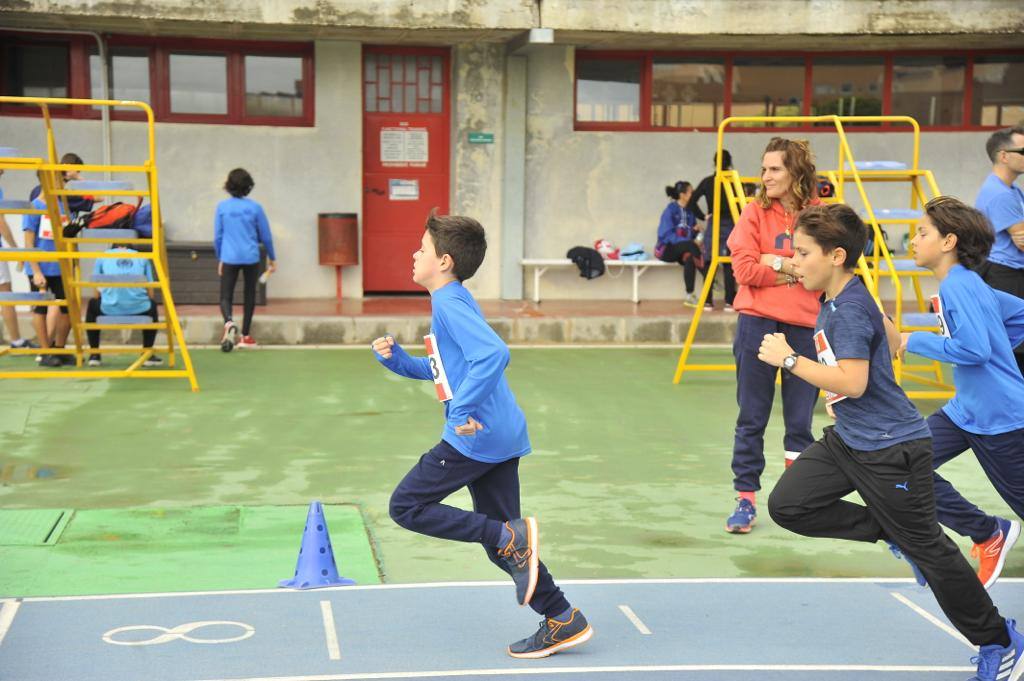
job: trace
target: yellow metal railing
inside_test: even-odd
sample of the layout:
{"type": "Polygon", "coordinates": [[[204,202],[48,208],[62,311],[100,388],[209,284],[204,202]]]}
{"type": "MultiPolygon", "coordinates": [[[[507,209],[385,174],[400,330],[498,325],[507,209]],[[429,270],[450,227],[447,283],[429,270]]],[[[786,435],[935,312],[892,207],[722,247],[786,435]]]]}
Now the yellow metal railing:
{"type": "MultiPolygon", "coordinates": [[[[717,132],[711,260],[698,303],[678,360],[673,382],[678,384],[686,371],[733,371],[735,364],[702,364],[689,362],[689,357],[701,318],[704,304],[708,297],[717,271],[721,265],[731,263],[731,257],[720,255],[720,226],[722,211],[718,204],[723,190],[734,224],[738,224],[740,215],[748,200],[741,187],[744,181],[760,182],[760,178],[743,178],[736,171],[722,169],[721,162],[725,130],[731,126],[755,123],[778,123],[831,124],[836,132],[837,146],[837,170],[818,171],[834,185],[836,201],[845,202],[847,184],[852,182],[865,208],[866,221],[874,236],[872,253],[859,259],[857,271],[882,312],[879,287],[882,274],[887,275],[895,294],[895,309],[894,322],[899,331],[920,329],[903,325],[903,286],[893,258],[884,240],[880,221],[876,215],[865,186],[866,182],[911,182],[911,208],[917,208],[928,200],[920,183],[922,178],[934,197],[940,193],[931,171],[919,169],[920,147],[920,127],[914,118],[905,116],[782,116],[728,117],[721,122],[717,132]],[[910,126],[913,133],[912,163],[908,169],[863,171],[858,169],[843,124],[877,123],[904,124],[910,126]]],[[[932,362],[931,377],[905,370],[900,361],[895,361],[896,380],[907,379],[941,389],[937,391],[907,391],[911,397],[948,397],[952,395],[952,387],[944,383],[940,363],[932,362]]],[[[918,272],[912,278],[919,311],[925,311],[926,306],[918,279],[918,272]]]]}
{"type": "Polygon", "coordinates": [[[59,371],[36,370],[0,371],[0,378],[187,378],[193,391],[198,390],[198,383],[170,290],[165,239],[163,231],[156,154],[154,118],[151,108],[143,102],[131,101],[0,96],[0,103],[39,107],[45,132],[46,158],[28,157],[0,157],[0,169],[38,173],[46,208],[0,208],[0,214],[46,215],[54,227],[55,251],[0,249],[0,260],[36,263],[58,261],[65,284],[65,299],[36,301],[20,300],[0,301],[8,305],[67,305],[75,348],[25,349],[4,349],[0,355],[59,354],[75,356],[76,369],[59,371]],[[147,158],[142,164],[122,165],[75,165],[59,163],[50,106],[131,107],[143,111],[147,122],[147,158]],[[155,282],[126,284],[161,291],[165,321],[149,324],[85,324],[81,317],[82,289],[109,285],[104,282],[91,282],[81,272],[81,263],[104,258],[143,259],[151,262],[155,277],[155,282]],[[62,216],[69,216],[68,197],[85,196],[149,197],[152,217],[152,234],[150,238],[117,239],[118,243],[151,246],[151,251],[119,252],[78,251],[78,245],[110,243],[110,239],[84,237],[64,238],[62,230],[62,216]],[[168,368],[137,371],[152,355],[154,350],[119,346],[89,349],[83,341],[84,331],[93,329],[164,330],[167,338],[168,368]],[[143,174],[146,189],[132,190],[113,188],[88,189],[69,188],[64,185],[62,171],[143,174]],[[122,354],[139,353],[139,358],[127,368],[118,370],[83,370],[85,354],[100,354],[122,354]],[[180,353],[184,368],[175,370],[176,358],[175,345],[180,353]]]}

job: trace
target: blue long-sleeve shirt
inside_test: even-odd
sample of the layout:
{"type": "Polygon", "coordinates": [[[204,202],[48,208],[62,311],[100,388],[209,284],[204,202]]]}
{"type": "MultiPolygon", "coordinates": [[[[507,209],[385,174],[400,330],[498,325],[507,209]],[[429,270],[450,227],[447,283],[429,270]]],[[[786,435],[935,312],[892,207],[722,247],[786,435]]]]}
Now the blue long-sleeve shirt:
{"type": "MultiPolygon", "coordinates": [[[[456,281],[433,292],[431,297],[432,309],[431,329],[453,396],[445,405],[445,422],[442,439],[468,458],[489,463],[497,463],[530,453],[530,445],[525,417],[518,405],[504,375],[510,356],[508,348],[486,322],[478,305],[468,290],[456,281]],[[459,436],[455,431],[456,427],[467,423],[470,416],[483,425],[483,429],[471,436],[459,436]]],[[[433,380],[433,372],[427,357],[412,357],[396,343],[392,348],[392,357],[388,360],[377,354],[377,360],[396,374],[419,380],[433,380]]]]}
{"type": "Polygon", "coordinates": [[[1024,340],[1024,300],[991,288],[974,272],[959,265],[953,267],[940,285],[939,292],[946,333],[942,335],[926,332],[912,332],[907,344],[907,351],[933,359],[954,364],[955,397],[943,407],[943,411],[959,428],[975,434],[990,435],[1024,429],[1024,382],[1012,351],[1024,340]]]}
{"type": "Polygon", "coordinates": [[[214,247],[218,260],[226,264],[243,265],[258,263],[260,259],[259,247],[261,242],[266,250],[268,259],[272,261],[276,260],[272,237],[268,220],[261,205],[253,200],[246,198],[231,197],[220,202],[217,206],[215,214],[214,247]]]}
{"type": "Polygon", "coordinates": [[[657,243],[659,245],[669,245],[692,239],[694,235],[693,228],[696,224],[696,219],[691,211],[682,207],[675,201],[670,201],[663,212],[659,221],[657,243]]]}

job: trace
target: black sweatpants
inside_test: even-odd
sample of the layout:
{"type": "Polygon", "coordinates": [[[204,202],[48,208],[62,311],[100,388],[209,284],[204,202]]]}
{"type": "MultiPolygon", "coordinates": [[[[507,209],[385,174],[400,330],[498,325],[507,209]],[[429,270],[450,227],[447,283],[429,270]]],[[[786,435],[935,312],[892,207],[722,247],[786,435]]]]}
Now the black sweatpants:
{"type": "MultiPolygon", "coordinates": [[[[438,538],[471,543],[482,543],[488,558],[500,568],[506,570],[505,562],[498,557],[501,523],[521,517],[518,469],[519,459],[515,458],[499,463],[484,463],[466,457],[445,441],[441,442],[423,456],[404,477],[392,494],[389,511],[391,518],[405,529],[438,538]],[[462,487],[468,487],[473,503],[473,512],[439,503],[462,487]]],[[[538,613],[550,618],[562,613],[571,606],[541,561],[536,589],[529,605],[538,613]]]]}
{"type": "MultiPolygon", "coordinates": [[[[94,323],[99,316],[103,315],[100,298],[93,298],[89,300],[86,312],[86,323],[94,323]]],[[[142,332],[144,348],[152,348],[158,331],[145,328],[142,332]]],[[[95,349],[100,347],[100,338],[101,334],[100,330],[87,330],[87,336],[90,347],[95,349]]],[[[157,304],[151,300],[149,310],[141,313],[150,316],[154,322],[158,321],[157,304]]]]}
{"type": "Polygon", "coordinates": [[[777,524],[793,532],[807,536],[835,538],[866,542],[890,541],[920,567],[943,611],[957,630],[975,645],[1010,645],[1006,625],[980,581],[954,542],[945,535],[938,524],[933,494],[931,438],[908,441],[875,452],[849,449],[831,426],[826,428],[822,439],[811,445],[782,475],[769,498],[769,513],[777,524]],[[842,499],[856,490],[866,504],[860,505],[842,499]]]}
{"type": "Polygon", "coordinates": [[[255,305],[256,287],[259,275],[259,263],[236,265],[223,263],[220,292],[220,305],[224,322],[232,320],[233,296],[239,272],[243,272],[244,286],[243,309],[244,313],[242,331],[243,336],[250,335],[251,326],[255,305]]]}
{"type": "MultiPolygon", "coordinates": [[[[701,248],[692,240],[687,240],[666,246],[659,259],[665,262],[679,262],[683,267],[684,283],[687,294],[693,293],[695,286],[695,276],[697,261],[702,259],[701,248]]],[[[703,263],[701,268],[702,276],[706,276],[707,270],[707,264],[703,263]]]]}
{"type": "MultiPolygon", "coordinates": [[[[1017,269],[989,261],[978,268],[978,272],[986,283],[993,288],[1013,295],[1024,300],[1024,269],[1017,269]]],[[[1015,358],[1022,375],[1024,375],[1024,343],[1015,349],[1015,358]]]]}

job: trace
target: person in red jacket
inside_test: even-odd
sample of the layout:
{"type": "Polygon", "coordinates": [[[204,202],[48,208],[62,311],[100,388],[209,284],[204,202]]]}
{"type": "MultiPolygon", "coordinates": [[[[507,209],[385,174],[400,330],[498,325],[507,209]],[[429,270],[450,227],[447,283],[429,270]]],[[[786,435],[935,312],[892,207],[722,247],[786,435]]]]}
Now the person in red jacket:
{"type": "MultiPolygon", "coordinates": [[[[774,399],[777,369],[758,361],[758,349],[765,334],[783,333],[796,352],[817,362],[813,333],[819,306],[818,294],[806,290],[797,279],[793,267],[793,228],[798,213],[809,205],[818,204],[816,170],[808,142],[772,137],[762,157],[761,186],[755,199],[746,206],[728,240],[735,279],[740,286],[733,305],[739,314],[733,349],[736,365],[738,414],[735,432],[732,465],[738,505],[725,524],[728,533],[749,533],[756,521],[756,494],[765,465],[764,438],[774,399]]],[[[810,428],[818,389],[801,379],[783,371],[781,389],[785,427],[784,445],[787,466],[814,441],[810,428]]]]}

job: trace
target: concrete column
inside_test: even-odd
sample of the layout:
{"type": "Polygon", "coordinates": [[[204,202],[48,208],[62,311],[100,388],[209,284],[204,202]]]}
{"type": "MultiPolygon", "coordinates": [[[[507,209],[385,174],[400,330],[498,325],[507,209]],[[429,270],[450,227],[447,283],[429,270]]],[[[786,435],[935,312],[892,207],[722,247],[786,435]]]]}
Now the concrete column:
{"type": "Polygon", "coordinates": [[[527,86],[527,58],[522,56],[509,56],[506,61],[506,80],[504,122],[504,175],[502,205],[502,232],[501,295],[502,299],[520,299],[523,295],[523,279],[520,261],[524,255],[525,192],[526,114],[527,86]]]}

